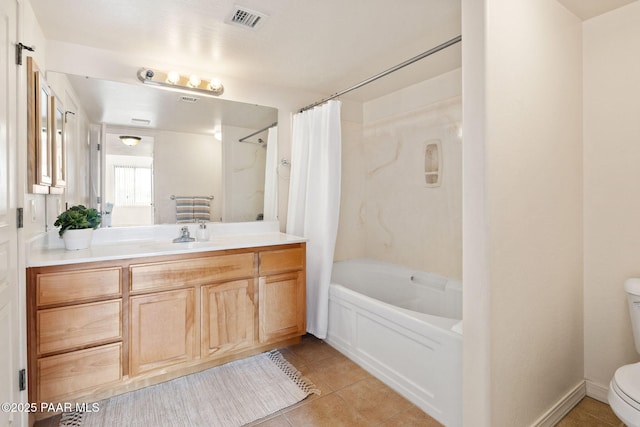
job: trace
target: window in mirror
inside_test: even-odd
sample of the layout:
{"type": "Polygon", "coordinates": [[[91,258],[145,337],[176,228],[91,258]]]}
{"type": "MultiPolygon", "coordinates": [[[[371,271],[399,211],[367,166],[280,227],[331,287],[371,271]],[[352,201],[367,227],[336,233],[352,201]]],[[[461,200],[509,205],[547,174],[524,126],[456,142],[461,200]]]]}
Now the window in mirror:
{"type": "Polygon", "coordinates": [[[51,122],[51,134],[53,177],[52,187],[50,189],[50,193],[61,193],[66,185],[66,139],[64,121],[64,108],[58,99],[54,95],[51,99],[51,111],[55,114],[51,122]]]}
{"type": "Polygon", "coordinates": [[[147,136],[141,137],[141,143],[133,147],[126,146],[119,141],[118,134],[107,133],[107,149],[105,159],[105,210],[107,214],[103,216],[106,227],[121,226],[150,225],[154,224],[154,182],[153,178],[154,166],[153,150],[154,144],[154,138],[147,136]]]}

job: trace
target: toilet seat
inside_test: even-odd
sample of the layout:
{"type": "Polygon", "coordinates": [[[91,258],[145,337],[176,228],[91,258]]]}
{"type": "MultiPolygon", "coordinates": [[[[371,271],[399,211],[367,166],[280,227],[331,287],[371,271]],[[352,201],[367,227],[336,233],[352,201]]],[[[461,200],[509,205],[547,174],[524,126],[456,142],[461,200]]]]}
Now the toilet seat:
{"type": "Polygon", "coordinates": [[[616,371],[610,384],[608,398],[611,408],[618,417],[629,427],[640,427],[640,363],[628,365],[623,366],[616,371]]]}
{"type": "Polygon", "coordinates": [[[640,363],[631,364],[623,366],[616,370],[612,383],[617,394],[628,404],[640,412],[640,363]]]}

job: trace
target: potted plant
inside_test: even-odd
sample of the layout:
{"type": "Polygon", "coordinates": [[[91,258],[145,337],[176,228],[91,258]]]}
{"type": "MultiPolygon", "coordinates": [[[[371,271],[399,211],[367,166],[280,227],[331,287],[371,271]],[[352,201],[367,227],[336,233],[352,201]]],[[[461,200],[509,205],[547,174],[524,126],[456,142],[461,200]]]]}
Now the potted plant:
{"type": "Polygon", "coordinates": [[[55,221],[54,226],[60,227],[59,234],[64,240],[66,250],[74,250],[85,249],[89,247],[91,242],[93,231],[101,224],[101,216],[96,209],[86,207],[82,205],[75,205],[60,214],[55,221]]]}

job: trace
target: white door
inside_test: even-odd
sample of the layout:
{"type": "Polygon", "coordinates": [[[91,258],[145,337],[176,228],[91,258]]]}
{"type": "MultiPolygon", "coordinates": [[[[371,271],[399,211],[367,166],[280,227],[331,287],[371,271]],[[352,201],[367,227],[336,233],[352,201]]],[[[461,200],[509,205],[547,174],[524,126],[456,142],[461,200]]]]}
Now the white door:
{"type": "MultiPolygon", "coordinates": [[[[17,252],[16,197],[17,158],[16,153],[16,89],[17,83],[15,57],[16,29],[16,0],[0,0],[0,86],[0,403],[19,402],[18,380],[19,358],[19,316],[17,272],[18,268],[17,252]]],[[[7,412],[5,407],[0,412],[0,426],[20,425],[21,420],[20,413],[7,412]]]]}

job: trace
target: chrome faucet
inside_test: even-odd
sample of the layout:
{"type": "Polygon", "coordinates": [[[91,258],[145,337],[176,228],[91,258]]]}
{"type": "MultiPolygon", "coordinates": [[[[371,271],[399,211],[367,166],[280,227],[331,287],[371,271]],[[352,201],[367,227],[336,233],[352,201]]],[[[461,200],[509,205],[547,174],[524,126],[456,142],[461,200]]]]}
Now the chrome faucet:
{"type": "Polygon", "coordinates": [[[190,236],[189,230],[187,226],[183,226],[180,230],[181,234],[178,238],[174,239],[173,240],[174,243],[191,242],[195,241],[195,238],[191,237],[190,236]]]}

